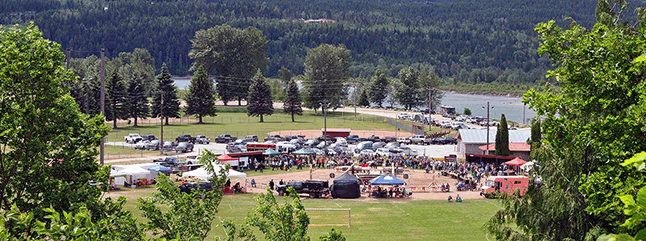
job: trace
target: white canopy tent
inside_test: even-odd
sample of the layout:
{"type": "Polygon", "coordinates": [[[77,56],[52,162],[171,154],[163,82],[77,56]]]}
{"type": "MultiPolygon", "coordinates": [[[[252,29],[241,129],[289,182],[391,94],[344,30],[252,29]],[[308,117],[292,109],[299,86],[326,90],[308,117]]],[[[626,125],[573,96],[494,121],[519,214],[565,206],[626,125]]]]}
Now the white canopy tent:
{"type": "MultiPolygon", "coordinates": [[[[212,176],[212,174],[208,172],[205,168],[201,167],[197,169],[189,172],[186,172],[182,173],[182,176],[185,177],[193,176],[204,180],[208,180],[208,178],[212,176]]],[[[246,178],[248,174],[229,169],[226,173],[226,176],[230,178],[246,178]]],[[[214,168],[216,172],[218,172],[222,169],[226,167],[225,166],[221,164],[214,164],[214,168]]]]}
{"type": "Polygon", "coordinates": [[[124,177],[129,177],[129,183],[133,183],[133,180],[140,178],[146,178],[151,179],[151,172],[138,166],[130,165],[114,165],[111,171],[110,177],[115,177],[115,184],[120,185],[124,185],[126,178],[124,177]]]}

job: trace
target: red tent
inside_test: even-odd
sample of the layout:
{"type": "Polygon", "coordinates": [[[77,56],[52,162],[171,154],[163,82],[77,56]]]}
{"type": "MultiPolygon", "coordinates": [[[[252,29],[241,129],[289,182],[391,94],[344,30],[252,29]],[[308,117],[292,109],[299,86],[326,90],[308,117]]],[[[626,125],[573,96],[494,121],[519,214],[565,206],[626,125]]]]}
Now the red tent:
{"type": "Polygon", "coordinates": [[[239,160],[238,158],[234,158],[230,156],[225,153],[226,154],[219,155],[218,157],[219,161],[223,162],[230,161],[234,161],[239,160]]]}
{"type": "Polygon", "coordinates": [[[504,162],[505,165],[514,166],[520,166],[528,162],[526,161],[525,161],[517,157],[515,158],[510,161],[504,162]]]}

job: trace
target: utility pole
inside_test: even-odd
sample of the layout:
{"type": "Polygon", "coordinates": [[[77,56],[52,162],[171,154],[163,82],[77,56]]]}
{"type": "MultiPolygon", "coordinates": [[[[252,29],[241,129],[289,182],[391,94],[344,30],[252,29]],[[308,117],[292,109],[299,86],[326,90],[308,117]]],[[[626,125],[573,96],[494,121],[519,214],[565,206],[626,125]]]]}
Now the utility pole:
{"type": "Polygon", "coordinates": [[[429,133],[430,134],[431,132],[431,125],[432,119],[431,115],[432,105],[432,87],[429,87],[429,104],[428,121],[429,129],[428,127],[429,133]]]}
{"type": "Polygon", "coordinates": [[[525,114],[526,104],[524,104],[523,111],[523,124],[526,124],[526,119],[525,114]]]}
{"type": "MultiPolygon", "coordinates": [[[[104,115],[105,113],[105,50],[103,47],[101,50],[101,90],[100,95],[101,101],[100,105],[101,109],[101,114],[104,115]]],[[[104,150],[105,138],[104,136],[101,140],[100,151],[100,164],[104,166],[104,150]]]]}
{"type": "Polygon", "coordinates": [[[486,155],[489,155],[489,122],[490,124],[489,115],[489,102],[487,102],[487,122],[486,126],[487,126],[486,132],[487,130],[486,137],[486,155]]]}
{"type": "Polygon", "coordinates": [[[163,139],[164,133],[163,129],[164,123],[164,117],[163,113],[164,103],[164,93],[165,92],[161,91],[161,100],[160,119],[161,128],[160,143],[160,154],[163,155],[163,139]]]}

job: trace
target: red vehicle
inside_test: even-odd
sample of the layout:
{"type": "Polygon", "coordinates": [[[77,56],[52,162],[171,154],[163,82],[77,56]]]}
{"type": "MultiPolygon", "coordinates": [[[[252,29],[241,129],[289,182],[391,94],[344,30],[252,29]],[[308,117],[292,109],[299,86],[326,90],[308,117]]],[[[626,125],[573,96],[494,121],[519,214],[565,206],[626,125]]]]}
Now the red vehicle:
{"type": "Polygon", "coordinates": [[[488,198],[493,198],[495,193],[507,193],[510,195],[514,193],[518,188],[520,196],[524,195],[527,189],[529,182],[529,178],[525,176],[490,176],[486,181],[481,191],[480,195],[483,195],[488,198]]]}
{"type": "Polygon", "coordinates": [[[258,143],[248,143],[246,144],[247,152],[261,151],[265,151],[267,149],[271,149],[269,148],[276,150],[276,144],[258,143]]]}

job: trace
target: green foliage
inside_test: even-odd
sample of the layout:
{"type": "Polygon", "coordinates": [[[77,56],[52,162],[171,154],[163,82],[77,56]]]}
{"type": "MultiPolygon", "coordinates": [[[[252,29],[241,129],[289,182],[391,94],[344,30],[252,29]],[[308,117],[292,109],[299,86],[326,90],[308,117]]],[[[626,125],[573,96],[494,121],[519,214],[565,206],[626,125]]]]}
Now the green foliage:
{"type": "Polygon", "coordinates": [[[335,232],[337,231],[333,228],[332,228],[329,233],[329,234],[321,236],[320,236],[318,240],[321,241],[344,241],[347,239],[343,236],[342,232],[335,232]]]}
{"type": "MultiPolygon", "coordinates": [[[[271,190],[267,187],[267,193],[260,194],[255,198],[258,204],[254,211],[248,215],[245,221],[245,225],[238,231],[237,235],[241,238],[248,240],[256,240],[255,234],[253,233],[252,228],[258,229],[264,235],[264,240],[279,241],[305,241],[310,239],[307,235],[307,230],[310,220],[304,208],[296,191],[291,187],[288,188],[289,195],[285,196],[285,204],[281,206],[276,200],[271,190]]],[[[231,221],[223,223],[226,229],[230,240],[234,240],[236,233],[236,228],[231,221]]]]}
{"type": "Polygon", "coordinates": [[[127,109],[129,118],[134,118],[134,126],[138,126],[137,122],[138,118],[147,119],[145,118],[150,117],[150,109],[148,104],[148,100],[144,85],[144,80],[142,76],[135,74],[128,87],[127,109]]]}
{"type": "Polygon", "coordinates": [[[508,156],[510,155],[509,144],[509,134],[508,127],[505,115],[503,114],[502,113],[500,122],[497,128],[498,128],[496,135],[495,148],[495,155],[508,156]]]}
{"type": "Polygon", "coordinates": [[[139,78],[142,83],[144,92],[146,94],[153,90],[154,86],[155,61],[146,48],[136,48],[131,52],[122,52],[117,57],[108,62],[106,69],[118,70],[120,76],[127,81],[127,85],[130,85],[132,80],[139,78]]]}
{"type": "Polygon", "coordinates": [[[248,27],[243,30],[225,24],[213,27],[208,29],[195,32],[195,38],[191,40],[192,48],[189,53],[189,57],[195,60],[190,70],[196,70],[202,65],[207,75],[214,73],[219,76],[217,91],[220,97],[225,103],[236,98],[239,101],[248,97],[249,82],[248,79],[252,77],[257,69],[264,69],[268,63],[265,50],[268,41],[260,30],[253,27],[248,27]]]}
{"type": "Polygon", "coordinates": [[[350,51],[344,45],[335,46],[327,44],[322,44],[315,48],[308,50],[305,63],[305,79],[304,83],[305,95],[305,106],[309,108],[322,108],[326,110],[331,108],[335,109],[347,96],[347,90],[344,84],[347,80],[350,62],[350,51]]]}
{"type": "Polygon", "coordinates": [[[532,150],[533,149],[539,148],[541,144],[542,134],[541,126],[541,122],[540,118],[536,117],[532,119],[531,134],[529,142],[532,146],[532,150]]]}
{"type": "Polygon", "coordinates": [[[248,116],[260,116],[260,122],[263,122],[263,115],[271,115],[274,111],[272,97],[270,88],[260,70],[258,68],[256,75],[252,79],[251,85],[249,89],[249,95],[247,98],[248,101],[247,106],[247,112],[248,116]]]}
{"type": "Polygon", "coordinates": [[[153,94],[153,99],[151,109],[151,113],[152,117],[161,117],[161,111],[162,109],[161,104],[162,94],[159,92],[163,92],[164,103],[163,106],[163,116],[166,120],[166,125],[168,125],[168,117],[176,118],[180,117],[180,105],[179,101],[178,90],[167,67],[166,68],[166,64],[163,64],[161,74],[156,77],[157,81],[156,90],[153,94]]]}
{"type": "Polygon", "coordinates": [[[368,107],[370,106],[370,104],[368,96],[365,89],[361,91],[361,93],[358,104],[359,106],[368,107]]]}
{"type": "Polygon", "coordinates": [[[389,90],[388,86],[389,84],[388,80],[383,70],[377,69],[374,73],[371,79],[372,79],[370,84],[369,89],[370,102],[377,104],[377,106],[382,107],[383,102],[389,94],[388,90],[389,90]]]}
{"type": "Polygon", "coordinates": [[[463,112],[463,114],[468,116],[472,115],[472,113],[470,109],[469,108],[465,108],[463,112]]]}
{"type": "Polygon", "coordinates": [[[107,81],[106,87],[105,102],[105,112],[106,120],[113,121],[113,128],[116,129],[117,127],[116,123],[118,119],[128,119],[128,93],[126,89],[125,81],[123,79],[115,69],[112,73],[107,81]]]}
{"type": "Polygon", "coordinates": [[[191,115],[197,115],[199,119],[199,124],[203,123],[202,118],[204,116],[214,116],[216,111],[215,104],[215,99],[214,94],[213,85],[211,81],[208,77],[208,73],[202,67],[198,67],[189,85],[189,90],[186,102],[187,103],[186,114],[191,115]]]}
{"type": "Polygon", "coordinates": [[[399,77],[399,83],[401,83],[396,86],[396,90],[394,94],[397,102],[404,106],[405,109],[410,110],[414,107],[422,105],[423,101],[421,95],[420,84],[418,80],[418,73],[411,67],[400,70],[399,77]]]}
{"type": "Polygon", "coordinates": [[[620,163],[637,152],[646,150],[645,103],[644,62],[632,61],[644,53],[646,40],[644,34],[627,25],[597,24],[590,30],[573,22],[569,30],[563,30],[551,22],[537,25],[541,42],[539,53],[548,55],[558,67],[547,75],[555,78],[561,85],[559,92],[549,90],[541,95],[532,89],[526,94],[524,99],[544,120],[541,125],[543,137],[540,148],[532,149],[532,155],[540,166],[537,174],[542,177],[542,185],[530,188],[522,198],[512,198],[502,203],[506,209],[493,217],[487,225],[488,229],[496,238],[506,240],[515,239],[515,235],[521,235],[527,239],[560,240],[568,238],[576,240],[593,239],[604,232],[623,232],[634,236],[643,224],[632,227],[619,226],[627,220],[621,196],[633,195],[644,186],[645,176],[632,170],[632,166],[623,167],[620,163]]]}
{"type": "Polygon", "coordinates": [[[286,113],[291,114],[292,120],[293,123],[294,121],[294,115],[302,115],[303,111],[302,110],[302,102],[298,88],[294,80],[289,80],[287,87],[286,94],[287,92],[286,98],[284,102],[283,111],[286,113]]]}
{"type": "Polygon", "coordinates": [[[139,204],[138,208],[143,211],[142,216],[149,220],[144,226],[146,230],[165,239],[192,240],[204,240],[210,231],[212,223],[217,217],[217,209],[222,198],[223,193],[221,189],[224,185],[226,178],[225,172],[227,167],[220,169],[214,168],[214,163],[219,164],[216,155],[206,149],[200,162],[212,175],[209,179],[213,186],[213,191],[208,191],[194,190],[189,194],[181,192],[174,182],[170,178],[165,175],[158,176],[156,187],[156,191],[148,198],[138,198],[139,204]]]}

